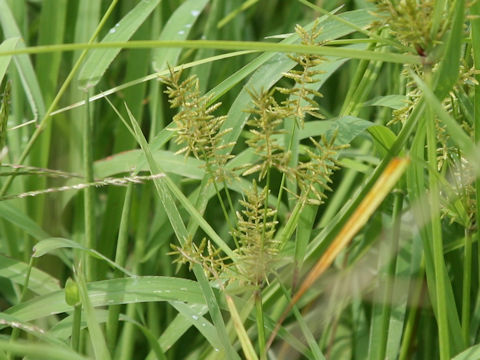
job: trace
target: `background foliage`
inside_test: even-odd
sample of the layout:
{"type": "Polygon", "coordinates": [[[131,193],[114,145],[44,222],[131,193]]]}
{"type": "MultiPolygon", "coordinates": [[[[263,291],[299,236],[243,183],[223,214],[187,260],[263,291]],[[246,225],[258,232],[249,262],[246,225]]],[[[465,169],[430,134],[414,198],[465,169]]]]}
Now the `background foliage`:
{"type": "Polygon", "coordinates": [[[478,150],[480,103],[478,81],[480,65],[480,3],[461,0],[300,1],[254,0],[0,0],[0,73],[2,101],[0,113],[1,176],[0,205],[0,356],[54,359],[199,359],[283,359],[479,359],[480,307],[478,245],[478,150]]]}

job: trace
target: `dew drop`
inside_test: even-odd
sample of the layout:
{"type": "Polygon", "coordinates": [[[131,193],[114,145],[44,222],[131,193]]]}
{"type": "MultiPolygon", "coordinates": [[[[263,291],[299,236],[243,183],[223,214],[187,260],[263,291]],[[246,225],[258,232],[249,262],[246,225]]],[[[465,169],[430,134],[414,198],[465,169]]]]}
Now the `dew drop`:
{"type": "Polygon", "coordinates": [[[115,34],[116,30],[115,28],[111,28],[109,31],[109,33],[113,34],[114,32],[115,34]]]}
{"type": "Polygon", "coordinates": [[[200,13],[200,11],[196,10],[192,10],[191,12],[192,16],[196,16],[195,17],[199,15],[200,13]]]}
{"type": "Polygon", "coordinates": [[[196,315],[192,315],[192,317],[194,320],[198,320],[200,318],[196,315]]]}
{"type": "Polygon", "coordinates": [[[185,34],[185,31],[183,30],[181,30],[177,32],[179,33],[177,34],[181,35],[185,34]]]}
{"type": "Polygon", "coordinates": [[[185,27],[187,28],[191,28],[192,26],[192,24],[186,24],[185,27]]]}

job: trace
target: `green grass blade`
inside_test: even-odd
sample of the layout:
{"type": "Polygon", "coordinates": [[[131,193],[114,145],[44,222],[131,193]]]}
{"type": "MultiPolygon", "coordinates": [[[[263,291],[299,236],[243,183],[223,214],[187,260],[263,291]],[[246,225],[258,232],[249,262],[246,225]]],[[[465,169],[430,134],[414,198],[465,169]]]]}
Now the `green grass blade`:
{"type": "Polygon", "coordinates": [[[189,326],[194,326],[208,341],[217,352],[222,346],[222,345],[215,328],[207,319],[202,316],[207,308],[206,306],[196,306],[188,305],[182,302],[171,302],[171,304],[181,315],[189,324],[189,326]]]}
{"type": "Polygon", "coordinates": [[[460,66],[461,50],[463,43],[463,34],[465,10],[465,0],[455,0],[453,7],[454,11],[452,27],[449,34],[444,51],[443,56],[438,69],[434,76],[433,82],[435,90],[435,94],[441,99],[443,99],[453,87],[458,78],[460,66]]]}
{"type": "MultiPolygon", "coordinates": [[[[189,0],[181,4],[169,18],[160,35],[159,40],[185,40],[188,36],[193,26],[209,0],[189,0]]],[[[175,66],[182,51],[181,47],[176,48],[160,49],[153,49],[152,60],[152,65],[155,71],[165,70],[169,66],[175,66]]]]}
{"type": "MultiPolygon", "coordinates": [[[[43,2],[42,7],[42,11],[40,15],[39,34],[38,45],[44,45],[62,43],[65,35],[65,28],[67,5],[67,0],[48,0],[43,2]]],[[[61,54],[50,53],[39,55],[36,60],[36,66],[39,84],[44,98],[47,103],[51,102],[56,92],[58,79],[60,72],[60,68],[61,54]]]]}
{"type": "Polygon", "coordinates": [[[87,323],[88,327],[88,331],[94,352],[97,359],[102,359],[109,360],[111,357],[107,347],[106,342],[99,324],[96,318],[94,309],[92,303],[90,299],[85,280],[82,273],[80,271],[76,277],[76,281],[78,285],[79,293],[87,323]]]}
{"type": "MultiPolygon", "coordinates": [[[[14,49],[17,45],[19,38],[11,38],[4,40],[0,46],[0,51],[8,51],[14,49]]],[[[9,64],[11,59],[11,57],[7,57],[3,58],[0,58],[0,82],[2,81],[4,77],[9,64]]]]}
{"type": "MultiPolygon", "coordinates": [[[[108,34],[102,39],[102,43],[127,41],[135,32],[160,2],[160,0],[142,0],[122,19],[112,28],[110,29],[108,34]]],[[[90,53],[85,62],[79,74],[80,86],[88,88],[95,86],[99,81],[109,66],[121,50],[119,49],[101,49],[90,53]]]]}
{"type": "MultiPolygon", "coordinates": [[[[188,315],[184,313],[179,313],[169,324],[167,328],[163,332],[159,339],[159,343],[163,349],[167,349],[171,348],[186,331],[193,326],[192,322],[193,318],[188,315]]],[[[199,317],[204,315],[209,309],[204,305],[200,306],[196,305],[196,312],[199,317]]],[[[149,360],[153,359],[153,356],[148,356],[147,359],[149,360]]]]}
{"type": "MultiPolygon", "coordinates": [[[[88,293],[92,306],[97,307],[122,304],[157,301],[183,301],[195,304],[206,304],[199,286],[199,284],[193,281],[180,278],[152,276],[139,276],[131,278],[124,278],[87,283],[88,293]]],[[[65,299],[64,290],[37,297],[26,302],[11,307],[6,313],[16,317],[23,321],[30,321],[52,315],[70,311],[72,306],[66,304],[65,299]]]]}
{"type": "MultiPolygon", "coordinates": [[[[307,323],[302,315],[299,310],[297,306],[293,306],[292,310],[295,317],[303,334],[307,341],[309,347],[315,360],[324,360],[326,359],[319,346],[315,337],[309,328],[307,323]]],[[[286,298],[290,298],[287,289],[282,285],[280,285],[282,291],[286,297],[286,298]]]]}
{"type": "MultiPolygon", "coordinates": [[[[22,82],[26,96],[30,104],[33,113],[36,119],[38,120],[42,118],[46,111],[45,105],[41,90],[30,59],[27,55],[15,56],[14,60],[22,82]]],[[[23,38],[6,0],[0,0],[0,21],[4,34],[5,38],[23,38]]],[[[17,44],[17,49],[26,49],[25,44],[22,42],[17,44]]]]}
{"type": "MultiPolygon", "coordinates": [[[[360,59],[390,63],[407,64],[421,64],[423,60],[418,56],[406,54],[401,54],[364,50],[348,47],[324,46],[315,46],[295,44],[278,44],[266,42],[242,41],[198,40],[189,40],[179,41],[171,40],[167,41],[153,40],[137,40],[128,42],[118,41],[112,41],[88,44],[89,43],[82,43],[59,45],[38,46],[9,51],[0,52],[0,56],[4,56],[24,54],[38,54],[52,52],[73,51],[81,49],[96,49],[117,54],[122,49],[174,48],[197,49],[240,50],[287,53],[310,53],[320,55],[351,59],[360,59]]],[[[97,83],[103,74],[95,74],[92,64],[93,59],[88,62],[89,68],[82,73],[85,85],[93,86],[97,83]],[[88,75],[96,75],[96,77],[85,77],[88,75]]]]}
{"type": "MultiPolygon", "coordinates": [[[[90,97],[88,101],[92,102],[107,97],[107,96],[128,88],[142,83],[147,81],[158,80],[158,76],[164,76],[169,74],[169,70],[165,68],[165,70],[144,76],[138,79],[136,79],[114,87],[90,97]]],[[[221,60],[253,53],[255,51],[239,51],[237,52],[231,52],[202,59],[182,64],[174,68],[175,72],[181,69],[186,69],[221,60]]],[[[52,112],[52,116],[77,108],[81,106],[85,105],[85,101],[81,100],[70,105],[52,112]]],[[[171,138],[172,134],[170,131],[168,133],[171,138]]],[[[165,131],[166,127],[159,132],[165,131]]]]}
{"type": "MultiPolygon", "coordinates": [[[[476,18],[471,21],[472,51],[475,69],[480,70],[480,3],[476,2],[470,6],[471,15],[476,18]]],[[[474,108],[473,113],[474,139],[477,144],[480,142],[480,76],[478,73],[476,77],[477,83],[474,88],[474,96],[473,100],[474,108]]],[[[475,181],[475,197],[476,201],[475,222],[480,224],[480,177],[477,177],[475,181]]],[[[471,326],[471,329],[478,329],[478,322],[479,318],[478,313],[478,306],[475,307],[471,321],[471,325],[476,324],[476,326],[471,326]]],[[[476,306],[480,300],[480,297],[477,296],[476,306]]],[[[476,272],[480,272],[480,268],[478,268],[476,272]]]]}

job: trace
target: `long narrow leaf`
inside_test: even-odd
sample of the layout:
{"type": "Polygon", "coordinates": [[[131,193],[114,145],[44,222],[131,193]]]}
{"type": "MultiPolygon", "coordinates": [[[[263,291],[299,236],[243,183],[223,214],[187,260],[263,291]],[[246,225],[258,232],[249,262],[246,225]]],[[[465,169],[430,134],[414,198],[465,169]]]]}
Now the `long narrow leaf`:
{"type": "MultiPolygon", "coordinates": [[[[128,41],[135,32],[160,2],[160,0],[142,0],[121,20],[114,26],[98,45],[105,44],[111,42],[119,42],[128,41]]],[[[87,88],[95,86],[101,78],[111,63],[121,50],[119,49],[112,48],[108,49],[101,49],[91,52],[80,71],[79,76],[80,86],[87,88]]]]}

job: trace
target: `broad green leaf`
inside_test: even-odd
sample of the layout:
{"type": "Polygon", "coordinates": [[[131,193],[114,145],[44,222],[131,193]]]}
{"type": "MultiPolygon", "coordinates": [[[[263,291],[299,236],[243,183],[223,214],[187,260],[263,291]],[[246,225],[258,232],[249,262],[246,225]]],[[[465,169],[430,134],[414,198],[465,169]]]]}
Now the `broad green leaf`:
{"type": "MultiPolygon", "coordinates": [[[[93,307],[98,307],[111,305],[146,302],[153,301],[181,301],[198,304],[206,304],[197,282],[180,278],[148,276],[116,279],[87,283],[88,294],[93,307]]],[[[52,315],[58,314],[72,310],[71,306],[66,303],[64,297],[64,290],[49,293],[49,294],[36,297],[30,300],[14,306],[9,309],[5,312],[23,321],[29,321],[52,315]]]]}
{"type": "MultiPolygon", "coordinates": [[[[39,23],[38,38],[38,45],[44,45],[62,43],[66,35],[65,28],[65,24],[67,20],[67,10],[68,0],[43,0],[39,23]]],[[[38,79],[44,98],[47,103],[51,102],[55,96],[59,77],[62,72],[60,69],[60,65],[62,57],[62,53],[54,52],[39,54],[35,60],[35,67],[38,75],[38,79]]],[[[42,152],[42,154],[48,158],[48,152],[42,152]]]]}
{"type": "MultiPolygon", "coordinates": [[[[108,34],[102,39],[102,43],[111,42],[117,42],[128,41],[131,37],[160,2],[160,0],[141,0],[130,12],[113,27],[110,29],[108,34]]],[[[120,51],[120,48],[114,49],[98,49],[91,51],[79,73],[79,79],[81,87],[89,88],[95,86],[99,81],[107,69],[120,51]]]]}
{"type": "MultiPolygon", "coordinates": [[[[188,36],[192,27],[207,4],[210,0],[188,0],[182,3],[169,18],[160,35],[159,40],[185,40],[188,36]]],[[[177,47],[178,48],[154,49],[152,55],[153,59],[152,64],[153,68],[156,72],[163,70],[168,66],[175,66],[183,48],[177,47]]]]}
{"type": "MultiPolygon", "coordinates": [[[[28,284],[28,288],[32,291],[40,295],[45,295],[52,292],[60,290],[59,281],[48,274],[34,267],[31,270],[28,284]]],[[[25,278],[27,274],[28,264],[14,259],[9,258],[4,255],[0,254],[0,277],[4,277],[17,284],[23,285],[25,282],[25,278]]]]}

